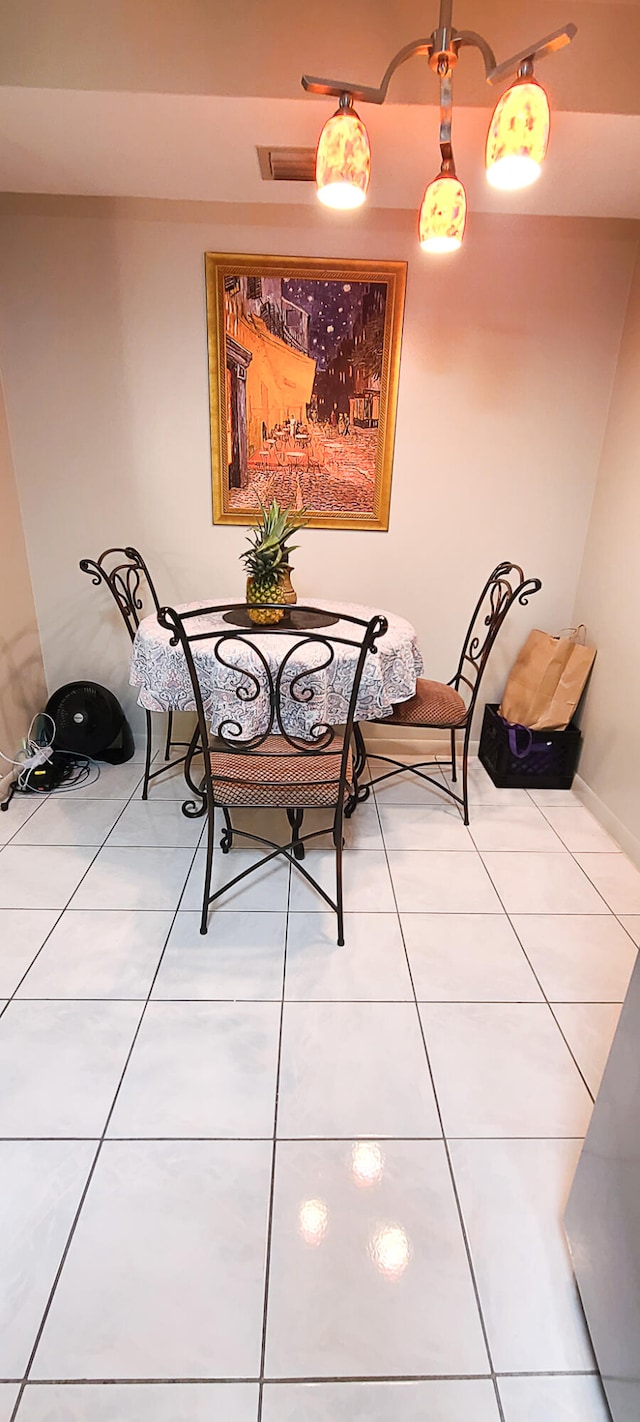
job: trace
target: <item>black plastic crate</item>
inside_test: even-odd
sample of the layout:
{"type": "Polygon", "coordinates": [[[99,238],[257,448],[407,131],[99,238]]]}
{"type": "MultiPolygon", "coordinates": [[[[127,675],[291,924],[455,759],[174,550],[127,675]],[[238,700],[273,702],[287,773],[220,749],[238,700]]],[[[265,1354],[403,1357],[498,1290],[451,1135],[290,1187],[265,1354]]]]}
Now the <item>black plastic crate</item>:
{"type": "Polygon", "coordinates": [[[486,704],[478,754],[480,761],[496,786],[500,788],[570,789],[577,764],[581,742],[581,731],[571,724],[564,730],[529,731],[523,727],[512,727],[499,716],[497,704],[486,704]]]}

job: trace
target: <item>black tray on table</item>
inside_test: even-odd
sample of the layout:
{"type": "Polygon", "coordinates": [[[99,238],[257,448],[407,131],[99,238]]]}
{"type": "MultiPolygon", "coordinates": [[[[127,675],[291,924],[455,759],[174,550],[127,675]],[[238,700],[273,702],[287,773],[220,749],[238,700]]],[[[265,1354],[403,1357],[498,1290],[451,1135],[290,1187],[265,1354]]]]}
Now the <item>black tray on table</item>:
{"type": "Polygon", "coordinates": [[[340,619],[338,615],[320,610],[308,609],[299,609],[294,605],[284,611],[283,616],[277,623],[263,624],[257,624],[252,621],[246,608],[231,610],[223,614],[222,620],[233,625],[258,631],[265,625],[269,630],[274,627],[299,631],[327,627],[338,623],[340,619]]]}

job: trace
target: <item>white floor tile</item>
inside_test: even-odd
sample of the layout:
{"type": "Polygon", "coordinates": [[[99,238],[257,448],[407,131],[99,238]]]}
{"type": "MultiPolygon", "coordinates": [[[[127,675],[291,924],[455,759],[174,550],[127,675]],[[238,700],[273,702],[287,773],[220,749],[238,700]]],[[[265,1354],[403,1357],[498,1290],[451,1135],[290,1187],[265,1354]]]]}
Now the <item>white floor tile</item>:
{"type": "Polygon", "coordinates": [[[597,820],[584,806],[577,804],[573,806],[549,806],[544,809],[545,817],[562,841],[571,852],[620,852],[620,847],[616,842],[604,829],[597,820]]]}
{"type": "Polygon", "coordinates": [[[96,854],[95,847],[46,847],[16,846],[9,844],[0,855],[0,908],[63,909],[83,877],[96,854]]]}
{"type": "MultiPolygon", "coordinates": [[[[372,795],[369,800],[359,805],[350,819],[343,819],[343,836],[345,847],[349,850],[380,850],[384,848],[377,807],[372,795]]],[[[304,822],[304,832],[312,832],[327,823],[326,811],[313,809],[305,811],[304,822]]],[[[333,848],[332,832],[309,842],[308,850],[315,848],[333,848]]]]}
{"type": "Polygon", "coordinates": [[[0,1136],[33,1137],[65,1136],[74,1137],[97,1137],[102,1132],[142,1010],[142,1004],[130,1002],[30,1002],[13,1000],[0,1019],[0,1080],[4,1085],[0,1099],[0,1136]]]}
{"type": "MultiPolygon", "coordinates": [[[[497,1372],[594,1370],[595,1364],[561,1221],[580,1150],[579,1142],[565,1140],[505,1141],[454,1141],[450,1149],[494,1364],[497,1372]]],[[[523,1422],[517,1413],[513,1422],[523,1422]]]]}
{"type": "Polygon", "coordinates": [[[553,1004],[554,1013],[593,1095],[597,1094],[620,1015],[621,1004],[609,1003],[582,1003],[553,1004]]]}
{"type": "Polygon", "coordinates": [[[578,853],[576,857],[580,865],[614,913],[634,915],[640,914],[640,872],[623,853],[618,855],[589,853],[578,853]]]}
{"type": "MultiPolygon", "coordinates": [[[[193,793],[186,783],[184,775],[184,763],[170,762],[167,771],[151,780],[149,785],[148,796],[149,801],[170,800],[182,802],[193,799],[193,793]]],[[[200,757],[195,757],[192,763],[191,776],[195,784],[199,784],[202,774],[202,761],[200,757]]],[[[141,779],[135,791],[135,799],[141,799],[143,784],[141,779]]],[[[157,770],[164,763],[163,758],[158,758],[154,764],[153,770],[157,770]]]]}
{"type": "Polygon", "coordinates": [[[20,1389],[19,1384],[15,1383],[0,1383],[0,1422],[10,1422],[16,1400],[20,1389]]]}
{"type": "Polygon", "coordinates": [[[329,913],[292,913],[289,917],[287,947],[286,996],[291,1000],[358,1000],[413,1001],[413,993],[397,914],[369,913],[347,914],[345,920],[345,946],[337,947],[335,914],[329,913]]]}
{"type": "Polygon", "coordinates": [[[487,805],[474,807],[470,828],[472,840],[479,851],[559,852],[563,850],[563,844],[539,809],[529,803],[523,803],[516,806],[487,805]]]}
{"type": "MultiPolygon", "coordinates": [[[[451,806],[451,801],[446,792],[444,779],[439,767],[425,768],[425,774],[430,776],[434,784],[429,784],[410,771],[397,773],[374,786],[375,799],[379,807],[386,806],[451,806]],[[442,789],[438,788],[442,782],[442,789]]],[[[371,755],[368,763],[371,776],[375,782],[376,775],[385,775],[392,768],[371,755]]],[[[401,761],[401,755],[395,758],[401,761]]],[[[410,763],[411,757],[406,758],[410,763]]]]}
{"type": "Polygon", "coordinates": [[[263,1311],[266,1229],[272,1147],[264,1142],[107,1142],[103,1147],[37,1352],[32,1375],[36,1378],[175,1378],[256,1377],[259,1369],[263,1311]]]}
{"type": "Polygon", "coordinates": [[[193,858],[193,850],[183,848],[112,848],[106,845],[99,853],[73,899],[72,909],[107,909],[171,910],[177,907],[193,858]]]}
{"type": "Polygon", "coordinates": [[[109,1126],[110,1137],[273,1137],[280,1012],[279,1003],[155,1002],[148,1007],[130,1059],[109,1126]]]}
{"type": "Polygon", "coordinates": [[[195,911],[181,911],[176,915],[152,995],[154,999],[281,1000],[283,979],[286,914],[246,912],[239,909],[232,913],[211,913],[207,935],[199,934],[200,914],[195,911]]]}
{"type": "Polygon", "coordinates": [[[35,794],[24,794],[16,792],[6,811],[0,812],[0,845],[9,842],[35,812],[41,810],[46,802],[46,797],[40,797],[35,794]]]}
{"type": "Polygon", "coordinates": [[[400,913],[462,913],[500,913],[501,904],[485,868],[477,854],[440,851],[393,851],[389,851],[389,863],[400,913]]]}
{"type": "Polygon", "coordinates": [[[0,1354],[0,1373],[9,1379],[23,1376],[95,1151],[95,1145],[88,1142],[36,1141],[1,1141],[0,1146],[0,1354]]]}
{"type": "Polygon", "coordinates": [[[69,910],[62,915],[17,994],[19,998],[146,999],[173,919],[171,912],[119,910],[69,910]]]}
{"type": "Polygon", "coordinates": [[[19,1410],[19,1422],[142,1422],[256,1422],[258,1403],[258,1388],[256,1384],[176,1383],[142,1383],[86,1384],[37,1384],[27,1386],[19,1410]]]}
{"type": "Polygon", "coordinates": [[[481,855],[508,913],[570,913],[607,913],[606,905],[586,876],[568,853],[533,853],[529,855],[506,852],[488,852],[481,855]]]}
{"type": "Polygon", "coordinates": [[[494,1422],[499,1418],[493,1385],[489,1380],[443,1380],[423,1382],[406,1382],[265,1384],[261,1422],[339,1422],[428,1422],[494,1422]]]}
{"type": "MultiPolygon", "coordinates": [[[[289,877],[289,863],[277,858],[249,875],[209,907],[209,926],[213,921],[214,916],[221,912],[237,910],[260,912],[283,912],[287,909],[289,877]]],[[[214,853],[211,892],[214,892],[263,857],[260,850],[245,850],[223,855],[217,846],[214,853]]],[[[204,888],[205,850],[203,846],[197,850],[180,908],[201,911],[204,888]]]]}
{"type": "Polygon", "coordinates": [[[375,1173],[361,1167],[371,1164],[372,1143],[326,1142],[280,1143],[277,1149],[265,1375],[269,1378],[473,1374],[486,1372],[488,1365],[444,1149],[440,1142],[393,1141],[379,1145],[375,1173]]]}
{"type": "Polygon", "coordinates": [[[515,1377],[499,1379],[499,1389],[506,1422],[611,1422],[600,1379],[595,1376],[557,1376],[553,1377],[515,1377]]]}
{"type": "Polygon", "coordinates": [[[110,765],[101,761],[99,766],[100,772],[99,777],[82,783],[70,792],[74,799],[99,799],[108,798],[120,800],[127,800],[138,785],[142,785],[143,767],[140,763],[130,762],[119,765],[110,765]]]}
{"type": "Polygon", "coordinates": [[[67,795],[49,796],[36,815],[31,817],[19,831],[12,843],[19,845],[90,845],[101,846],[124,808],[126,801],[103,799],[74,801],[72,793],[67,795]]]}
{"type": "Polygon", "coordinates": [[[430,850],[471,851],[474,847],[469,831],[465,826],[458,810],[453,806],[439,806],[425,805],[403,806],[382,803],[380,807],[380,816],[385,843],[389,850],[430,850]]]}
{"type": "Polygon", "coordinates": [[[190,819],[182,814],[181,805],[172,800],[150,799],[146,801],[132,799],[119,819],[108,840],[109,847],[196,847],[204,828],[204,818],[190,819]]]}
{"type": "Polygon", "coordinates": [[[407,914],[402,916],[402,925],[417,998],[426,1001],[490,1001],[541,1001],[543,996],[516,936],[506,916],[502,914],[407,914]]]}
{"type": "Polygon", "coordinates": [[[279,1092],[278,1134],[285,1137],[382,1136],[437,1136],[441,1134],[415,1005],[406,1003],[290,1003],[285,1004],[279,1092]]]}
{"type": "Polygon", "coordinates": [[[14,992],[22,976],[27,970],[59,917],[58,910],[16,909],[0,909],[0,996],[10,996],[14,992]]]}
{"type": "Polygon", "coordinates": [[[498,1004],[473,1003],[469,1004],[421,1004],[420,1008],[445,1134],[452,1137],[582,1136],[587,1129],[592,1102],[547,1005],[520,1003],[498,1004]]]}
{"type": "MultiPolygon", "coordinates": [[[[282,844],[287,843],[291,837],[291,829],[284,810],[257,808],[253,809],[233,809],[230,814],[234,828],[282,844]]],[[[379,821],[374,799],[360,805],[352,817],[343,821],[343,838],[348,849],[382,849],[383,845],[379,821]]],[[[306,809],[301,832],[304,835],[326,830],[306,846],[307,851],[314,849],[332,848],[332,811],[324,809],[306,809]]],[[[234,840],[233,852],[251,846],[252,841],[240,835],[234,840]]],[[[218,839],[223,827],[222,818],[218,812],[217,831],[218,839]]]]}
{"type": "MultiPolygon", "coordinates": [[[[485,805],[495,805],[505,808],[528,804],[527,792],[519,788],[512,789],[496,787],[477,758],[470,756],[468,771],[468,795],[470,807],[485,805]]],[[[451,781],[450,771],[442,767],[444,779],[458,794],[462,794],[462,761],[458,759],[458,780],[454,786],[451,781]]]]}
{"type": "Polygon", "coordinates": [[[640,915],[634,915],[620,914],[618,916],[625,929],[632,939],[636,946],[640,947],[640,915]]]}
{"type": "MultiPolygon", "coordinates": [[[[345,912],[370,912],[393,913],[396,909],[385,855],[383,851],[370,850],[366,853],[346,852],[343,862],[343,880],[345,912]]],[[[306,868],[335,901],[336,888],[334,851],[308,851],[305,861],[306,868]]],[[[322,911],[327,908],[324,900],[296,870],[292,870],[290,907],[294,911],[322,911]]]]}
{"type": "Polygon", "coordinates": [[[613,916],[589,915],[541,914],[512,915],[513,925],[549,1000],[587,1002],[619,1002],[623,1000],[637,956],[633,945],[625,931],[613,916]]]}

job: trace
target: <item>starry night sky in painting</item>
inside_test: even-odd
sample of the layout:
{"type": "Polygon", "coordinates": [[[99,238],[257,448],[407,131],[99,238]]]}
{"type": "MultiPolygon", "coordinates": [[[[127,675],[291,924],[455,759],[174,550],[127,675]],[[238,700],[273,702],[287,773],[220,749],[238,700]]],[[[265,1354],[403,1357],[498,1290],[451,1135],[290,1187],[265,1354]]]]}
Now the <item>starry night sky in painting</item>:
{"type": "Polygon", "coordinates": [[[325,369],[336,353],[343,338],[351,334],[354,322],[361,310],[365,284],[360,282],[286,279],[282,278],[282,296],[308,311],[311,316],[309,336],[309,353],[316,361],[319,369],[325,369]]]}

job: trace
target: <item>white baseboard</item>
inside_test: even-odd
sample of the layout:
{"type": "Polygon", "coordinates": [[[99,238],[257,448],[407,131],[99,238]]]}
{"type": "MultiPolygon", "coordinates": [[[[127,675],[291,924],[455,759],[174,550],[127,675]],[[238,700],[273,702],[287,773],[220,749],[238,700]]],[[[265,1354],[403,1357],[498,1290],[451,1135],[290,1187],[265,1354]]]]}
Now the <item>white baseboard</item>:
{"type": "Polygon", "coordinates": [[[584,804],[607,831],[620,845],[623,850],[634,863],[640,868],[640,840],[599,797],[589,786],[581,776],[575,775],[573,786],[576,794],[584,804]]]}
{"type": "MultiPolygon", "coordinates": [[[[450,737],[448,732],[426,731],[415,728],[394,736],[392,727],[386,727],[381,723],[377,725],[368,724],[364,732],[365,743],[370,754],[391,755],[424,758],[436,755],[446,757],[450,756],[450,737]]],[[[471,755],[477,754],[478,740],[471,740],[469,749],[471,755]]],[[[462,748],[462,734],[458,732],[457,741],[459,756],[462,748]]]]}

